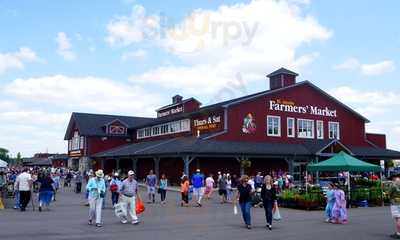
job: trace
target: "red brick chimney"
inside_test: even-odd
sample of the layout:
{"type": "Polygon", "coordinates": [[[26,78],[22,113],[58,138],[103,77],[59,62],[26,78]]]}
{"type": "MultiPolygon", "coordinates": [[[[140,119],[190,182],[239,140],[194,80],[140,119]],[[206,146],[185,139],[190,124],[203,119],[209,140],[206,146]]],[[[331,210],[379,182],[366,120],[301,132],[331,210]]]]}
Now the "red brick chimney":
{"type": "Polygon", "coordinates": [[[278,89],[292,85],[294,85],[296,82],[296,77],[299,75],[296,73],[291,71],[284,68],[281,68],[273,72],[266,76],[270,79],[270,90],[278,89]]]}

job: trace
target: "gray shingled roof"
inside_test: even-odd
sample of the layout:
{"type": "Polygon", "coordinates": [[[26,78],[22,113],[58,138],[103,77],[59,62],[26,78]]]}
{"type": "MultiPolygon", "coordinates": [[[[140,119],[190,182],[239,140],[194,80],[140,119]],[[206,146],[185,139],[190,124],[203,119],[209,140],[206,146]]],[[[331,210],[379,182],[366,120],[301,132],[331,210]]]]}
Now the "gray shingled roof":
{"type": "Polygon", "coordinates": [[[125,124],[126,124],[128,128],[135,128],[136,126],[146,124],[154,120],[154,118],[135,117],[114,115],[97,114],[83,113],[79,113],[73,112],[64,138],[66,141],[71,130],[74,120],[79,130],[80,134],[84,136],[107,136],[103,129],[105,125],[110,123],[115,120],[119,120],[125,124]]]}
{"type": "MultiPolygon", "coordinates": [[[[311,141],[305,141],[304,143],[294,144],[258,142],[223,141],[213,140],[209,140],[193,137],[183,137],[164,140],[142,142],[127,145],[119,147],[94,155],[94,157],[117,157],[140,156],[180,155],[184,154],[207,155],[241,155],[264,156],[315,156],[316,153],[329,143],[329,141],[316,141],[313,147],[311,141]]],[[[400,152],[386,149],[371,147],[347,147],[357,156],[363,157],[390,158],[400,158],[400,152]]]]}
{"type": "Polygon", "coordinates": [[[205,140],[200,138],[192,137],[181,137],[172,139],[137,143],[124,146],[100,153],[97,154],[93,157],[113,157],[117,156],[121,157],[126,156],[135,156],[168,155],[191,154],[208,155],[206,154],[227,155],[305,155],[309,155],[308,150],[300,144],[263,143],[248,142],[230,141],[205,140]]]}
{"type": "Polygon", "coordinates": [[[286,74],[291,75],[298,76],[299,74],[289,70],[285,68],[281,68],[267,75],[267,77],[270,77],[281,74],[286,74]]]}

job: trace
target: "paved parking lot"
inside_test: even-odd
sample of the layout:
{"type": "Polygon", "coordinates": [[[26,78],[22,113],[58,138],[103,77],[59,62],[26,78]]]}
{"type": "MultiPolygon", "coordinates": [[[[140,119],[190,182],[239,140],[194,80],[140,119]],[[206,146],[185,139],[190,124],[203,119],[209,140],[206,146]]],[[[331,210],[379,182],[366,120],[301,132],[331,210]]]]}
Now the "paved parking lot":
{"type": "Polygon", "coordinates": [[[265,224],[263,209],[253,209],[253,230],[248,230],[244,228],[240,215],[234,215],[232,205],[220,205],[216,199],[206,202],[202,208],[195,207],[187,208],[178,207],[178,194],[174,192],[168,192],[167,199],[168,203],[165,207],[158,204],[146,204],[146,211],[140,218],[142,224],[135,226],[128,224],[123,226],[114,215],[109,202],[107,202],[108,207],[103,211],[104,226],[100,228],[87,225],[87,217],[88,207],[84,206],[83,195],[77,195],[68,190],[59,194],[57,200],[48,212],[33,212],[31,208],[26,212],[20,212],[12,209],[0,210],[0,239],[41,239],[109,239],[141,239],[145,240],[160,239],[166,240],[179,239],[272,239],[300,240],[321,239],[327,240],[332,239],[338,240],[355,239],[365,240],[372,239],[388,239],[393,227],[388,207],[351,209],[349,213],[349,223],[345,225],[331,225],[323,222],[323,213],[319,211],[311,212],[287,209],[281,209],[283,220],[274,223],[273,231],[269,231],[264,228],[265,224]]]}

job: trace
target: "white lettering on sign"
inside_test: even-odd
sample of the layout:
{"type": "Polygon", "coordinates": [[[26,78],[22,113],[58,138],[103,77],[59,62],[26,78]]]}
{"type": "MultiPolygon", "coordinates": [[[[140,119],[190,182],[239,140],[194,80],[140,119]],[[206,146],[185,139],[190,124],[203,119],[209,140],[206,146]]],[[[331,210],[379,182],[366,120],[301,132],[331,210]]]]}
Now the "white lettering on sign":
{"type": "Polygon", "coordinates": [[[332,110],[327,107],[323,108],[320,108],[316,106],[307,105],[305,106],[298,106],[294,105],[294,103],[290,101],[274,100],[270,100],[269,103],[269,109],[275,111],[279,111],[295,113],[306,114],[331,117],[337,117],[337,110],[332,110]]]}
{"type": "Polygon", "coordinates": [[[170,109],[166,111],[160,112],[158,112],[158,117],[162,117],[175,114],[183,112],[183,106],[178,106],[178,107],[170,109]]]}
{"type": "Polygon", "coordinates": [[[208,117],[204,119],[195,119],[194,122],[194,126],[197,127],[203,126],[208,124],[212,124],[221,123],[221,116],[212,116],[208,117]]]}

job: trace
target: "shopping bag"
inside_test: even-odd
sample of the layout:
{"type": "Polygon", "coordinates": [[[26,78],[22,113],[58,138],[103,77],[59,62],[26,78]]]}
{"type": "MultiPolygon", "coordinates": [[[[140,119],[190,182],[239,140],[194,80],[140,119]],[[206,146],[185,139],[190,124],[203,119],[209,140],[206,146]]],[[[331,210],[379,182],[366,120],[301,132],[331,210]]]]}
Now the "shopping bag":
{"type": "Polygon", "coordinates": [[[233,209],[234,215],[237,215],[238,213],[237,205],[235,204],[233,209]]]}
{"type": "Polygon", "coordinates": [[[0,198],[0,210],[3,210],[4,209],[4,205],[1,197],[0,198]]]}
{"type": "Polygon", "coordinates": [[[122,218],[127,216],[127,204],[123,202],[120,203],[116,204],[115,203],[114,210],[115,214],[118,218],[122,218]]]}
{"type": "Polygon", "coordinates": [[[276,204],[273,211],[273,220],[277,221],[281,220],[281,217],[278,205],[276,204]]]}
{"type": "Polygon", "coordinates": [[[140,214],[145,211],[145,207],[143,201],[139,198],[137,198],[136,201],[136,214],[140,214]]]}

